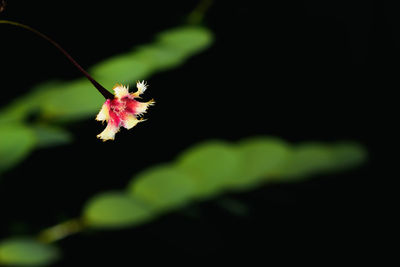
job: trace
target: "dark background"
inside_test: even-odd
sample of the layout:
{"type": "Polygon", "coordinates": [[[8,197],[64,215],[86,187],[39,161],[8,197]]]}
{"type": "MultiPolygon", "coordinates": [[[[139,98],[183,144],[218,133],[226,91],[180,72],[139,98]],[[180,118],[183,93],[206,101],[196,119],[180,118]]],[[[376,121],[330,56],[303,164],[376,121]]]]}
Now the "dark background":
{"type": "MultiPolygon", "coordinates": [[[[156,163],[170,161],[187,146],[206,139],[217,138],[235,141],[247,136],[262,135],[279,136],[291,142],[314,140],[326,141],[355,140],[366,146],[369,152],[369,162],[360,168],[336,175],[319,176],[309,181],[287,185],[269,185],[249,193],[228,195],[248,206],[248,216],[239,216],[228,212],[213,201],[193,205],[185,211],[179,211],[147,225],[130,230],[82,233],[59,242],[65,254],[59,266],[74,266],[80,263],[95,265],[106,262],[122,266],[125,260],[133,264],[138,260],[169,262],[189,258],[196,261],[214,256],[235,260],[245,256],[261,258],[266,264],[277,255],[282,259],[290,258],[324,256],[326,260],[346,256],[375,255],[370,252],[376,232],[370,230],[377,206],[376,199],[381,189],[372,180],[382,178],[374,172],[382,144],[375,140],[385,127],[387,117],[382,115],[390,106],[389,92],[398,86],[396,81],[400,26],[397,7],[386,1],[307,1],[216,1],[207,12],[203,24],[214,32],[216,40],[211,48],[192,58],[184,65],[176,69],[158,74],[147,80],[150,85],[147,95],[156,99],[157,103],[148,113],[149,120],[132,130],[119,132],[115,142],[102,143],[94,137],[104,127],[94,120],[81,121],[67,126],[76,138],[72,145],[34,151],[29,158],[5,176],[0,186],[0,238],[21,234],[34,234],[65,219],[78,216],[85,201],[97,192],[124,187],[132,174],[156,163]]],[[[8,1],[7,9],[0,16],[30,25],[55,39],[86,68],[105,58],[125,51],[133,46],[150,42],[157,32],[182,24],[199,1],[94,1],[8,1]]],[[[1,91],[0,105],[4,105],[28,91],[33,85],[51,79],[73,79],[81,76],[63,56],[49,44],[29,32],[6,25],[0,25],[1,91]]]]}

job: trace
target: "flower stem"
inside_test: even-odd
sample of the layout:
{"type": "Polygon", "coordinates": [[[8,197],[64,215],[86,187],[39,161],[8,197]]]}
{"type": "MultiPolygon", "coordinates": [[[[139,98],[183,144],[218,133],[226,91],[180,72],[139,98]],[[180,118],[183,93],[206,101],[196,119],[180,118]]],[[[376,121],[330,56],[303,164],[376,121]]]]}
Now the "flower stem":
{"type": "Polygon", "coordinates": [[[52,243],[62,239],[73,234],[81,232],[85,227],[85,224],[81,218],[75,218],[61,223],[43,230],[37,236],[38,240],[44,243],[52,243]]]}
{"type": "Polygon", "coordinates": [[[17,22],[5,20],[0,20],[0,24],[7,24],[23,28],[32,32],[51,43],[69,59],[75,67],[79,68],[78,69],[94,86],[106,99],[113,99],[114,95],[111,93],[101,85],[82,68],[59,44],[46,35],[29,26],[17,22]]]}

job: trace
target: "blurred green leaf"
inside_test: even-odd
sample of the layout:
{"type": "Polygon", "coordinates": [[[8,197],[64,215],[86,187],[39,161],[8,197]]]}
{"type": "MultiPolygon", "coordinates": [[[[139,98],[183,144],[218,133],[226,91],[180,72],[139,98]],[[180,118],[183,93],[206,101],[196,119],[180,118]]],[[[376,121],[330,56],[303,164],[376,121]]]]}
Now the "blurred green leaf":
{"type": "MultiPolygon", "coordinates": [[[[206,28],[196,27],[181,27],[163,32],[154,43],[144,45],[123,54],[117,55],[97,64],[89,70],[95,78],[107,88],[111,91],[112,87],[117,83],[129,84],[145,78],[158,71],[174,67],[184,62],[185,59],[206,48],[212,43],[212,34],[206,28]],[[187,42],[181,45],[178,40],[187,42]]],[[[86,118],[93,115],[99,111],[104,101],[102,97],[87,80],[82,78],[71,82],[53,82],[52,87],[43,89],[39,85],[37,89],[42,91],[40,101],[40,115],[47,120],[57,120],[66,121],[86,118]]]]}
{"type": "Polygon", "coordinates": [[[225,142],[219,141],[209,141],[193,147],[184,152],[178,159],[176,163],[178,168],[185,172],[195,181],[197,190],[196,195],[200,197],[208,197],[225,189],[228,185],[237,180],[240,179],[243,174],[241,168],[241,160],[240,155],[233,146],[225,142]]]}
{"type": "Polygon", "coordinates": [[[31,129],[21,124],[8,124],[10,125],[0,126],[0,173],[12,167],[16,164],[21,160],[24,159],[33,148],[36,143],[36,139],[34,134],[31,129]]]}
{"type": "Polygon", "coordinates": [[[41,266],[48,265],[52,263],[59,257],[59,253],[58,249],[53,246],[46,244],[41,243],[33,239],[23,238],[17,238],[13,239],[10,239],[0,242],[0,265],[25,266],[41,266]]]}
{"type": "MultiPolygon", "coordinates": [[[[176,66],[183,63],[187,58],[205,49],[210,46],[213,40],[213,35],[208,29],[201,27],[187,26],[167,30],[157,35],[156,40],[152,43],[139,46],[131,51],[112,57],[101,62],[89,69],[92,75],[109,90],[117,83],[129,84],[148,77],[158,71],[165,70],[176,66]]],[[[7,107],[0,111],[0,122],[21,121],[34,111],[38,111],[41,118],[48,120],[59,120],[64,121],[82,119],[92,116],[99,110],[104,101],[102,97],[86,79],[83,78],[72,81],[52,81],[41,84],[35,87],[34,91],[16,100],[7,107]]]]}
{"type": "MultiPolygon", "coordinates": [[[[159,165],[149,168],[132,179],[128,187],[128,193],[148,204],[157,210],[162,210],[180,207],[195,199],[211,197],[228,190],[247,190],[269,181],[278,182],[291,182],[310,177],[314,175],[340,170],[359,164],[365,160],[366,152],[361,146],[353,143],[326,144],[322,143],[305,143],[297,145],[290,145],[280,139],[269,137],[257,137],[246,139],[235,144],[219,141],[207,141],[190,148],[181,154],[176,161],[169,164],[159,165]]],[[[245,213],[246,207],[232,201],[220,201],[220,205],[239,214],[245,213]]]]}
{"type": "Polygon", "coordinates": [[[131,195],[136,197],[151,205],[155,209],[160,210],[177,207],[188,202],[190,200],[196,195],[196,185],[193,179],[179,169],[171,165],[163,165],[159,166],[153,167],[137,175],[132,179],[128,188],[131,195]]]}
{"type": "MultiPolygon", "coordinates": [[[[59,129],[51,128],[51,123],[55,121],[69,121],[88,118],[99,111],[104,101],[102,97],[85,78],[81,78],[73,81],[50,81],[36,86],[31,92],[15,100],[10,104],[0,110],[0,125],[22,123],[30,116],[35,115],[34,119],[40,121],[42,128],[34,127],[32,132],[27,127],[20,125],[15,130],[0,128],[0,173],[16,164],[26,156],[36,143],[40,147],[69,142],[71,138],[68,133],[59,129]],[[35,134],[39,142],[33,142],[35,134]],[[49,127],[45,128],[44,124],[48,123],[49,127]]],[[[169,69],[183,63],[189,57],[207,48],[213,41],[213,34],[207,28],[192,26],[184,26],[168,30],[157,35],[156,40],[152,43],[139,46],[131,51],[112,57],[101,62],[91,68],[93,75],[111,91],[115,83],[129,84],[147,77],[158,71],[169,69]]]]}
{"type": "Polygon", "coordinates": [[[149,76],[152,70],[147,62],[140,61],[136,59],[136,56],[133,52],[128,53],[113,57],[106,60],[98,64],[91,69],[91,73],[93,73],[94,77],[98,77],[98,79],[107,89],[108,87],[111,92],[111,88],[117,83],[128,84],[137,80],[142,79],[149,76]]]}
{"type": "Polygon", "coordinates": [[[60,83],[56,81],[49,81],[44,83],[39,86],[35,86],[32,91],[21,97],[12,101],[9,105],[5,107],[0,109],[0,124],[2,125],[10,123],[21,123],[29,116],[39,111],[39,108],[42,103],[43,94],[50,90],[55,86],[59,85],[60,83]]]}
{"type": "Polygon", "coordinates": [[[255,186],[262,182],[279,177],[282,172],[282,168],[292,152],[292,148],[285,142],[276,138],[261,137],[249,138],[242,141],[237,145],[241,156],[242,168],[242,175],[240,179],[235,180],[233,184],[236,189],[248,189],[247,187],[255,186]]]}
{"type": "Polygon", "coordinates": [[[173,47],[174,49],[186,54],[196,53],[208,47],[213,41],[213,37],[209,30],[205,28],[196,26],[184,26],[182,27],[168,30],[159,34],[158,37],[158,42],[164,46],[173,47]]]}
{"type": "Polygon", "coordinates": [[[330,169],[333,163],[332,150],[329,145],[320,143],[307,143],[297,146],[288,159],[284,168],[283,176],[291,178],[299,178],[312,175],[325,170],[325,171],[330,169]]]}
{"type": "Polygon", "coordinates": [[[153,215],[150,208],[145,206],[144,204],[133,197],[121,192],[106,192],[96,196],[90,200],[84,209],[83,216],[85,221],[89,226],[97,228],[120,228],[140,224],[150,219],[153,215]]]}
{"type": "MultiPolygon", "coordinates": [[[[208,141],[197,145],[185,151],[172,163],[154,166],[136,175],[131,181],[126,192],[107,192],[99,194],[91,199],[84,208],[82,216],[83,225],[95,228],[105,228],[112,229],[139,225],[150,221],[158,216],[162,212],[183,206],[199,198],[203,199],[211,197],[230,189],[248,189],[263,182],[271,181],[280,182],[292,182],[318,174],[341,170],[361,164],[366,158],[366,151],[362,146],[351,142],[331,144],[312,142],[291,146],[279,139],[268,137],[257,137],[244,140],[235,144],[221,141],[208,141]]],[[[31,255],[36,255],[39,259],[33,258],[38,261],[44,259],[51,258],[52,253],[41,253],[45,248],[37,247],[37,243],[16,240],[10,243],[4,242],[0,244],[0,263],[29,263],[33,262],[31,255]],[[35,251],[36,248],[39,252],[19,254],[26,250],[35,251]]],[[[245,204],[230,198],[219,198],[218,205],[239,216],[248,214],[249,210],[245,204]]]]}
{"type": "Polygon", "coordinates": [[[99,110],[104,102],[104,98],[100,95],[86,79],[80,79],[75,81],[56,84],[50,89],[43,92],[41,96],[40,115],[46,120],[57,120],[66,121],[86,118],[92,115],[99,110]]]}
{"type": "Polygon", "coordinates": [[[60,128],[52,126],[43,125],[37,124],[39,125],[32,126],[31,128],[36,136],[37,142],[37,147],[46,147],[66,144],[72,141],[72,137],[70,133],[60,128]]]}
{"type": "Polygon", "coordinates": [[[335,163],[333,167],[335,171],[339,171],[353,167],[359,165],[367,159],[367,152],[365,148],[359,144],[352,142],[340,142],[333,147],[333,157],[335,163]]]}
{"type": "Polygon", "coordinates": [[[14,123],[22,121],[26,116],[32,112],[33,108],[36,105],[32,102],[34,101],[29,101],[30,99],[28,96],[27,99],[23,98],[19,99],[11,103],[13,104],[9,106],[0,110],[0,124],[3,125],[9,123],[14,123]]]}
{"type": "Polygon", "coordinates": [[[361,163],[366,158],[366,152],[361,146],[349,143],[347,144],[328,144],[313,142],[298,145],[288,159],[284,168],[282,175],[285,177],[292,179],[296,179],[321,173],[330,172],[342,169],[361,163]]]}
{"type": "Polygon", "coordinates": [[[156,71],[165,70],[182,64],[184,60],[186,55],[181,51],[167,47],[157,43],[153,45],[149,46],[144,46],[138,47],[135,51],[134,59],[138,61],[145,63],[148,67],[150,72],[156,71]]]}

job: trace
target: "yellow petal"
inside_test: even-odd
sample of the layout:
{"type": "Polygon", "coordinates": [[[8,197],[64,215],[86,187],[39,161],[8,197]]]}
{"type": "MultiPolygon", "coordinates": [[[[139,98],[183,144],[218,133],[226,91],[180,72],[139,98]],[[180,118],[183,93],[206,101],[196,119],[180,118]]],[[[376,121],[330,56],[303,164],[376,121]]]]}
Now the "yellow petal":
{"type": "Polygon", "coordinates": [[[135,111],[135,114],[140,115],[146,112],[149,106],[156,104],[154,103],[156,102],[152,99],[149,101],[144,103],[140,102],[138,104],[135,111]]]}
{"type": "Polygon", "coordinates": [[[123,124],[126,129],[130,129],[137,125],[141,120],[139,120],[133,115],[128,115],[126,120],[124,120],[123,124]]]}
{"type": "Polygon", "coordinates": [[[100,111],[96,117],[96,120],[101,121],[108,121],[109,119],[109,112],[108,101],[105,103],[104,103],[100,111]]]}
{"type": "Polygon", "coordinates": [[[98,138],[104,140],[102,141],[110,140],[114,140],[115,136],[115,134],[119,131],[119,127],[115,126],[110,123],[109,122],[107,126],[104,130],[104,131],[97,135],[98,138]]]}

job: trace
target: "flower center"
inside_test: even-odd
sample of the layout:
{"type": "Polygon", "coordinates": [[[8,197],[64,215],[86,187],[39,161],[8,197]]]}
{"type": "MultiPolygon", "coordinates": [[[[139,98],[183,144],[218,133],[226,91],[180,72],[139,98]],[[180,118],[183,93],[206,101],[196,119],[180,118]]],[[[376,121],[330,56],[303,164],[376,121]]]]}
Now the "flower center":
{"type": "Polygon", "coordinates": [[[125,112],[126,106],[124,102],[125,101],[120,101],[116,99],[113,99],[110,106],[112,112],[114,112],[117,116],[121,118],[122,117],[124,112],[125,112]]]}

